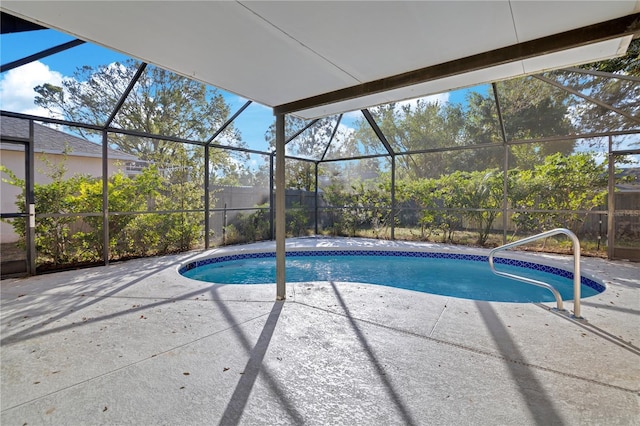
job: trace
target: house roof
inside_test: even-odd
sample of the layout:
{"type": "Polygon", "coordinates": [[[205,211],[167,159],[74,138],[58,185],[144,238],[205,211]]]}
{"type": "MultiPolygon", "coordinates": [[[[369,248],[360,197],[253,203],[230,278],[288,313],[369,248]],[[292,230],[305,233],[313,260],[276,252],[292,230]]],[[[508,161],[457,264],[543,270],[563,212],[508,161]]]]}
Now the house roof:
{"type": "MultiPolygon", "coordinates": [[[[36,123],[34,123],[34,148],[36,153],[61,154],[66,150],[68,155],[72,156],[102,158],[102,146],[82,138],[36,123]]],[[[27,120],[10,117],[0,116],[0,135],[4,138],[12,138],[29,139],[29,124],[27,120]]],[[[108,147],[108,159],[128,161],[135,161],[138,157],[108,147]]],[[[13,150],[22,150],[22,148],[14,145],[6,143],[2,145],[2,149],[13,150]]]]}
{"type": "Polygon", "coordinates": [[[632,37],[640,33],[640,0],[555,1],[496,0],[486,1],[193,1],[22,1],[3,0],[0,10],[34,23],[61,31],[242,96],[274,108],[277,113],[292,113],[305,118],[316,118],[390,102],[419,97],[450,90],[605,59],[624,54],[632,37]]]}

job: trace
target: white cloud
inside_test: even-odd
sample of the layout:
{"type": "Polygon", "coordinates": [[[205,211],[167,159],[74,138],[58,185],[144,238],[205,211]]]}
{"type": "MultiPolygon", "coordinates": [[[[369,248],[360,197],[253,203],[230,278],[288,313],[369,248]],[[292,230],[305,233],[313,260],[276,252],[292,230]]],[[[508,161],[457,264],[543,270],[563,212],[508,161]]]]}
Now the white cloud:
{"type": "Polygon", "coordinates": [[[343,118],[345,118],[353,120],[358,120],[363,118],[362,112],[359,110],[354,110],[356,111],[351,111],[344,114],[343,118]]]}
{"type": "Polygon", "coordinates": [[[40,116],[52,116],[47,110],[34,104],[34,100],[36,95],[34,88],[40,84],[48,83],[59,86],[62,84],[63,78],[62,74],[56,71],[52,71],[48,66],[39,61],[35,61],[4,73],[0,81],[0,108],[3,110],[40,116]]]}
{"type": "Polygon", "coordinates": [[[338,133],[339,133],[345,138],[351,136],[355,133],[355,129],[354,128],[349,126],[342,123],[338,126],[338,133]]]}

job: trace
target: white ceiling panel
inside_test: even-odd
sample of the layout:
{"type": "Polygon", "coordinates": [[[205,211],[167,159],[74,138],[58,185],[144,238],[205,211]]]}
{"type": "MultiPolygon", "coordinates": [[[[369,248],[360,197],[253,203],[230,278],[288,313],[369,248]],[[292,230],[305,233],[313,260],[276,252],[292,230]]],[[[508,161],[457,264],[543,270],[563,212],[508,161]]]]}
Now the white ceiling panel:
{"type": "Polygon", "coordinates": [[[471,2],[465,1],[444,2],[438,1],[414,2],[331,2],[329,7],[318,7],[315,2],[242,2],[249,8],[318,54],[345,71],[362,83],[471,55],[478,52],[511,45],[517,43],[508,2],[502,1],[471,2]],[[471,44],[470,37],[475,41],[471,44]]]}
{"type": "Polygon", "coordinates": [[[237,2],[128,1],[124,2],[100,1],[42,2],[3,2],[1,8],[21,11],[22,16],[128,55],[213,85],[269,106],[280,104],[308,96],[310,86],[322,92],[359,83],[345,73],[266,22],[237,2]]]}
{"type": "MultiPolygon", "coordinates": [[[[268,106],[275,107],[442,64],[531,40],[637,13],[640,9],[640,1],[525,1],[513,0],[477,1],[430,1],[416,2],[394,1],[242,1],[20,1],[2,0],[0,10],[47,27],[53,28],[212,85],[268,106]]],[[[333,105],[307,108],[300,116],[316,117],[439,92],[561,66],[587,62],[622,53],[624,44],[619,41],[599,45],[590,50],[569,51],[507,64],[501,62],[485,65],[485,70],[470,67],[474,71],[402,88],[391,87],[384,92],[349,100],[337,99],[333,105]]]]}
{"type": "Polygon", "coordinates": [[[640,11],[640,1],[630,0],[618,1],[614,0],[604,1],[531,1],[515,0],[510,2],[513,13],[513,19],[519,42],[527,41],[568,30],[575,29],[635,13],[640,11]]]}

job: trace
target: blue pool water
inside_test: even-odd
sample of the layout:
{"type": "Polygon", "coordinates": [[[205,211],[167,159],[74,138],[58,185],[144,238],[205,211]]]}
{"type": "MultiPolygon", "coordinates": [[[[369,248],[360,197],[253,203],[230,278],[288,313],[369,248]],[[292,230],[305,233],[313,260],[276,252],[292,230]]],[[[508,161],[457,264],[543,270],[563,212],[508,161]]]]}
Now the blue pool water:
{"type": "MultiPolygon", "coordinates": [[[[404,252],[324,252],[311,251],[287,253],[286,268],[286,282],[332,281],[370,283],[441,295],[478,300],[514,302],[555,302],[551,292],[543,288],[494,275],[490,270],[486,256],[404,252]]],[[[208,259],[180,267],[180,274],[193,279],[222,284],[251,284],[274,283],[276,274],[274,253],[254,253],[208,259]]],[[[498,270],[517,274],[549,283],[558,289],[564,300],[573,300],[573,288],[572,273],[557,268],[527,262],[496,259],[498,270]]],[[[604,286],[582,276],[581,298],[588,297],[603,292],[604,286]]]]}

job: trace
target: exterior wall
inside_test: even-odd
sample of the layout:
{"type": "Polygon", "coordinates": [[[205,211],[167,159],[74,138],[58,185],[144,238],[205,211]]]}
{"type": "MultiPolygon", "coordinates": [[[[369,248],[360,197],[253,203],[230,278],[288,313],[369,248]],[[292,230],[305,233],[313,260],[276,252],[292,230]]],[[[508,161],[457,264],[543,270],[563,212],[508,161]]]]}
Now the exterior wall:
{"type": "MultiPolygon", "coordinates": [[[[3,213],[14,213],[18,211],[18,208],[15,204],[17,197],[23,190],[3,181],[8,177],[4,173],[0,173],[0,177],[2,181],[0,184],[0,211],[3,213]]],[[[24,162],[24,153],[19,151],[14,151],[2,150],[0,153],[0,163],[10,169],[20,178],[24,178],[25,173],[24,162]]],[[[0,222],[0,243],[8,243],[18,241],[18,236],[14,231],[10,223],[0,222]]]]}
{"type": "MultiPolygon", "coordinates": [[[[77,175],[87,175],[98,177],[102,176],[102,158],[83,157],[67,155],[66,164],[67,170],[66,177],[77,175]]],[[[25,153],[21,151],[5,150],[0,150],[0,163],[14,172],[18,178],[24,179],[25,175],[25,153]]],[[[50,183],[51,179],[46,174],[48,168],[44,159],[52,164],[56,164],[63,160],[63,155],[35,153],[34,157],[35,163],[35,183],[42,184],[50,183]]],[[[16,213],[19,209],[15,204],[18,195],[22,192],[21,188],[2,182],[0,188],[1,199],[0,212],[5,213],[16,213]]],[[[13,230],[11,224],[0,222],[0,243],[9,243],[17,241],[19,237],[13,230]]],[[[125,166],[118,160],[109,160],[109,172],[110,176],[121,170],[125,172],[125,166]]],[[[2,179],[7,178],[2,174],[2,179]]]]}

